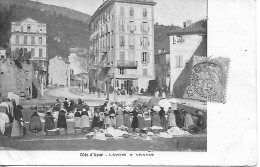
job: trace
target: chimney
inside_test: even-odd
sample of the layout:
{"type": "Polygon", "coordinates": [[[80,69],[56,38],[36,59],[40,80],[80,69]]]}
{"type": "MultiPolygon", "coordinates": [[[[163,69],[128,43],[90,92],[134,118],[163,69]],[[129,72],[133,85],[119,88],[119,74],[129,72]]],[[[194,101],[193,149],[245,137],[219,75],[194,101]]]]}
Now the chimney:
{"type": "Polygon", "coordinates": [[[186,22],[183,22],[183,28],[186,28],[186,22]]]}

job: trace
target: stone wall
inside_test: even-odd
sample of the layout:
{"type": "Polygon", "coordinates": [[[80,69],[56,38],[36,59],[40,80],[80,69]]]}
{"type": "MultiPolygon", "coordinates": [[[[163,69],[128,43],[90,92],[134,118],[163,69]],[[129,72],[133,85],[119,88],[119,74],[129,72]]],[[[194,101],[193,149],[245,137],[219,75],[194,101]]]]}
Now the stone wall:
{"type": "Polygon", "coordinates": [[[8,92],[13,92],[19,95],[20,97],[31,98],[33,97],[33,93],[38,95],[41,93],[38,93],[39,91],[37,82],[31,62],[27,61],[20,62],[15,60],[10,60],[6,59],[0,61],[0,98],[4,96],[7,96],[8,92]]]}

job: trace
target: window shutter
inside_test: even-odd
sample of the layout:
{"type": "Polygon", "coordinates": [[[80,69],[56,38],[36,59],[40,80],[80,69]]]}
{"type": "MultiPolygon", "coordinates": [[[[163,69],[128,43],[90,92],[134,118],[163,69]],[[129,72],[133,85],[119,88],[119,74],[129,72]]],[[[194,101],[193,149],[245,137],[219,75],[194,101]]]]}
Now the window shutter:
{"type": "Polygon", "coordinates": [[[143,32],[143,23],[141,23],[140,26],[140,31],[143,32]]]}
{"type": "Polygon", "coordinates": [[[127,27],[127,31],[130,31],[130,23],[128,23],[127,27]]]}
{"type": "Polygon", "coordinates": [[[151,53],[147,52],[147,59],[146,57],[148,64],[150,61],[150,54],[151,53]]]}
{"type": "Polygon", "coordinates": [[[175,68],[178,68],[179,66],[179,56],[175,56],[175,68]]]}
{"type": "Polygon", "coordinates": [[[121,31],[121,20],[119,20],[118,24],[119,22],[118,27],[119,31],[121,31]]]}
{"type": "Polygon", "coordinates": [[[141,61],[143,64],[143,59],[144,53],[142,51],[141,56],[141,61]]]}
{"type": "Polygon", "coordinates": [[[140,37],[140,46],[142,46],[142,37],[140,37]]]}

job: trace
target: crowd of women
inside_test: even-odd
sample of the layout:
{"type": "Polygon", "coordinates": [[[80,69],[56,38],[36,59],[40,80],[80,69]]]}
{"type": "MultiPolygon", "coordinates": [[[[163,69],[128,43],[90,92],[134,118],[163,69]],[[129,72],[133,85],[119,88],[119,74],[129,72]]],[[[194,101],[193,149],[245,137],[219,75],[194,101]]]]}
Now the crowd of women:
{"type": "MultiPolygon", "coordinates": [[[[109,127],[118,128],[126,128],[130,130],[136,131],[151,127],[160,127],[165,130],[166,130],[172,127],[177,127],[195,133],[206,130],[206,114],[202,111],[198,111],[193,116],[183,109],[179,111],[178,110],[174,110],[170,107],[166,108],[155,105],[149,109],[147,103],[141,103],[129,105],[125,105],[115,102],[110,103],[107,101],[102,105],[94,108],[94,113],[91,112],[89,106],[80,99],[76,102],[66,99],[62,103],[57,99],[55,105],[45,113],[45,119],[44,132],[58,128],[68,130],[67,120],[72,116],[74,120],[74,124],[75,132],[79,130],[86,133],[95,129],[105,129],[109,127]],[[145,115],[148,114],[151,121],[145,121],[145,115]],[[55,119],[57,119],[57,123],[55,123],[55,119]],[[191,118],[195,116],[196,119],[191,118]]],[[[7,115],[11,124],[12,122],[12,129],[10,133],[12,137],[15,137],[25,135],[25,131],[23,126],[22,106],[16,106],[15,102],[7,99],[3,102],[0,105],[1,106],[9,107],[9,110],[4,111],[7,115]]],[[[36,133],[41,132],[43,128],[41,119],[39,115],[37,107],[32,107],[33,113],[29,125],[29,131],[36,133]]]]}

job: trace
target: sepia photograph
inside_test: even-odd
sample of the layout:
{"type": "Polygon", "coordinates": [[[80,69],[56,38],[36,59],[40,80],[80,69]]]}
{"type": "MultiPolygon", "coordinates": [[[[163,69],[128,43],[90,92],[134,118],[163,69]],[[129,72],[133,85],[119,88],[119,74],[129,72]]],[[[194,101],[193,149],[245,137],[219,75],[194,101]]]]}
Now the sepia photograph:
{"type": "MultiPolygon", "coordinates": [[[[223,107],[230,102],[227,97],[230,66],[233,60],[227,55],[209,51],[209,32],[209,0],[0,0],[0,152],[25,151],[35,151],[44,153],[48,151],[81,151],[76,157],[98,157],[133,156],[154,157],[156,152],[165,153],[207,153],[209,149],[209,138],[208,133],[213,134],[210,128],[208,132],[208,103],[223,107]]],[[[218,48],[210,43],[212,48],[218,48]]]]}

